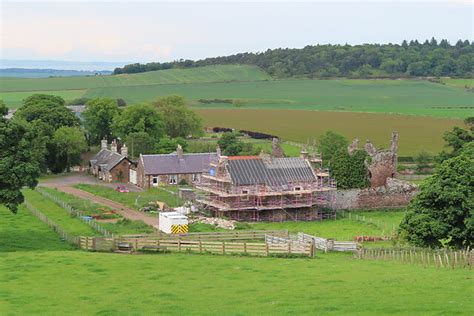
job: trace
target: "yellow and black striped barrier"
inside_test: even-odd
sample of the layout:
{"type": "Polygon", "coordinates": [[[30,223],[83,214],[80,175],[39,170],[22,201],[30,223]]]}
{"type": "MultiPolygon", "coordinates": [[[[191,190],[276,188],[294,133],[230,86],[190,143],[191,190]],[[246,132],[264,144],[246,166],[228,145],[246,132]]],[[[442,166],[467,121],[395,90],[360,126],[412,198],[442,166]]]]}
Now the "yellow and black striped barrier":
{"type": "Polygon", "coordinates": [[[188,225],[189,224],[184,224],[182,225],[172,225],[171,228],[171,233],[173,234],[188,233],[189,230],[188,225]]]}

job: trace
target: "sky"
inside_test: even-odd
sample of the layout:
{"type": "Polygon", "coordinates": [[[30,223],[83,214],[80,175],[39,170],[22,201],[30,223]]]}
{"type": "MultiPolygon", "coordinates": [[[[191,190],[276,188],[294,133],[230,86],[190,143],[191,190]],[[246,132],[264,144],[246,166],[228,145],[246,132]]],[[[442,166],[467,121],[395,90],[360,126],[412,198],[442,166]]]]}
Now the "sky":
{"type": "Polygon", "coordinates": [[[131,62],[170,61],[178,59],[198,59],[249,51],[256,52],[282,47],[299,48],[308,45],[323,44],[400,43],[404,39],[417,39],[421,41],[434,37],[438,39],[445,38],[454,43],[459,39],[473,40],[473,14],[474,6],[472,0],[392,1],[266,1],[254,2],[210,1],[206,2],[194,1],[81,1],[42,2],[38,1],[10,1],[0,0],[1,19],[0,32],[1,59],[131,62]]]}

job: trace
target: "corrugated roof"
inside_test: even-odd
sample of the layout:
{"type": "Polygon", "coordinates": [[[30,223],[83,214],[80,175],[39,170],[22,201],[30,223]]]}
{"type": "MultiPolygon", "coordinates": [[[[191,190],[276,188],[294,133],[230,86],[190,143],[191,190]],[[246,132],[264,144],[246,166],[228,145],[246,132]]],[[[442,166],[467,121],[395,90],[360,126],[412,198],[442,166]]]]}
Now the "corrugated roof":
{"type": "Polygon", "coordinates": [[[266,160],[259,158],[249,158],[251,159],[229,160],[228,162],[227,169],[234,185],[251,185],[260,184],[270,186],[276,186],[285,185],[294,182],[312,182],[317,180],[309,163],[309,162],[301,158],[274,158],[266,160]]]}
{"type": "Polygon", "coordinates": [[[118,164],[122,160],[127,158],[116,152],[106,149],[101,149],[99,152],[90,159],[90,163],[92,167],[99,165],[102,168],[108,171],[109,171],[118,164]]]}
{"type": "Polygon", "coordinates": [[[217,153],[193,153],[183,154],[183,156],[180,160],[175,152],[171,154],[149,155],[140,155],[143,162],[145,175],[172,174],[200,173],[209,166],[211,159],[217,159],[217,153]]]}

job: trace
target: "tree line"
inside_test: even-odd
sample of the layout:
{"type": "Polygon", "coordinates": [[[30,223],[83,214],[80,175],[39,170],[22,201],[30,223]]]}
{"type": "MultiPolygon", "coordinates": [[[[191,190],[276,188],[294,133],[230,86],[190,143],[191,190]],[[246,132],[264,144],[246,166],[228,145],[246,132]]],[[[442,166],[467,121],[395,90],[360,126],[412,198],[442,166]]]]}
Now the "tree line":
{"type": "Polygon", "coordinates": [[[400,44],[328,45],[309,45],[300,49],[279,48],[257,53],[241,53],[233,55],[210,58],[195,61],[191,60],[180,60],[162,63],[156,62],[144,64],[135,63],[114,70],[113,74],[136,73],[177,68],[188,68],[212,65],[235,64],[245,64],[257,66],[275,78],[291,78],[295,77],[310,78],[334,78],[338,77],[359,78],[389,78],[412,77],[438,77],[442,76],[472,78],[474,66],[474,42],[459,40],[452,46],[445,38],[439,42],[434,38],[421,43],[415,40],[409,42],[405,40],[400,44]]]}

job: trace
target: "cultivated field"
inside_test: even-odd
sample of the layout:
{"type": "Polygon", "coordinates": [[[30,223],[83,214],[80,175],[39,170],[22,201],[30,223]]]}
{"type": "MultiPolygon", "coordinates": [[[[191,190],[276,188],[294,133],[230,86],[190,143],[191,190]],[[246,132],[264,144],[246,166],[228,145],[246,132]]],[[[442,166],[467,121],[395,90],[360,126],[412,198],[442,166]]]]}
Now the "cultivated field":
{"type": "Polygon", "coordinates": [[[312,111],[274,110],[232,109],[201,109],[196,110],[203,118],[205,126],[216,126],[255,130],[279,136],[284,139],[304,143],[311,142],[327,130],[333,130],[343,134],[350,139],[359,138],[362,146],[368,138],[378,147],[388,148],[392,130],[399,131],[399,155],[404,156],[410,156],[424,149],[431,152],[436,153],[443,149],[444,143],[442,137],[443,133],[455,126],[463,126],[463,121],[454,119],[442,119],[426,117],[363,113],[345,113],[312,111]]]}
{"type": "MultiPolygon", "coordinates": [[[[302,80],[283,80],[248,82],[218,83],[195,83],[187,85],[174,84],[170,85],[159,85],[137,86],[114,88],[114,87],[91,89],[85,95],[89,97],[106,97],[123,98],[129,102],[139,102],[152,100],[159,96],[174,94],[182,95],[190,100],[207,99],[234,99],[241,100],[244,107],[262,109],[289,109],[331,111],[391,113],[440,117],[463,118],[470,115],[474,112],[473,94],[458,88],[419,80],[302,80]]],[[[231,104],[212,104],[200,105],[194,101],[195,107],[208,108],[223,108],[236,107],[231,104]]]]}
{"type": "Polygon", "coordinates": [[[224,65],[220,66],[211,66],[188,69],[173,69],[135,74],[126,74],[110,76],[65,77],[43,78],[0,78],[0,92],[17,91],[32,91],[55,90],[87,89],[103,87],[134,86],[139,86],[161,84],[175,84],[203,82],[249,81],[266,80],[271,78],[267,74],[258,68],[253,66],[239,65],[224,65]]]}

